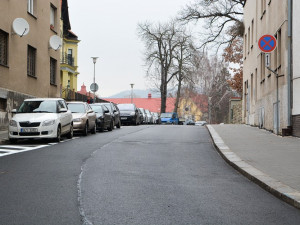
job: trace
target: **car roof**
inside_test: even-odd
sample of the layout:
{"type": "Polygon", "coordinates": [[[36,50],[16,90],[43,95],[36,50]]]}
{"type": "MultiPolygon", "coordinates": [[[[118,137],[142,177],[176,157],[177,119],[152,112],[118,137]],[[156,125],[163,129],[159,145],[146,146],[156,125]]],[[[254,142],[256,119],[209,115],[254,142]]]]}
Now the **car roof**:
{"type": "Polygon", "coordinates": [[[26,99],[23,101],[38,101],[53,100],[57,100],[55,101],[60,100],[65,100],[61,98],[29,98],[31,99],[26,99]]]}

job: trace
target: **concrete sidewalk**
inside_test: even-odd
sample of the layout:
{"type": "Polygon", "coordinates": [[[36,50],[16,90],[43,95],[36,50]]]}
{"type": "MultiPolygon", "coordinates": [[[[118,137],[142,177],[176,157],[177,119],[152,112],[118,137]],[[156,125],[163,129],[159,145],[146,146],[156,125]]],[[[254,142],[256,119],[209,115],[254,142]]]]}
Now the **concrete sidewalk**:
{"type": "Polygon", "coordinates": [[[222,156],[227,162],[247,177],[261,186],[271,193],[292,205],[300,209],[300,139],[293,137],[285,137],[277,136],[267,131],[245,125],[208,125],[207,127],[213,139],[215,145],[222,156]]]}

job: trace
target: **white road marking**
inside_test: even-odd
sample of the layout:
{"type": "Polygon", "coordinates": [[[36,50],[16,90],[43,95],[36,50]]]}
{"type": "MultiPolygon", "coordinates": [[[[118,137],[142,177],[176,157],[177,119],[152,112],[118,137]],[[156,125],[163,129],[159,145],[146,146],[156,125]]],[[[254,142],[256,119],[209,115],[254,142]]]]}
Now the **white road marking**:
{"type": "MultiPolygon", "coordinates": [[[[59,143],[46,143],[48,144],[34,145],[36,144],[30,145],[31,144],[27,145],[0,145],[0,157],[3,157],[8,155],[15,154],[23,152],[35,150],[40,149],[46,147],[52,146],[57,144],[59,143]]],[[[71,139],[66,139],[60,142],[61,143],[67,142],[73,140],[73,139],[77,139],[80,137],[75,137],[71,139]]]]}

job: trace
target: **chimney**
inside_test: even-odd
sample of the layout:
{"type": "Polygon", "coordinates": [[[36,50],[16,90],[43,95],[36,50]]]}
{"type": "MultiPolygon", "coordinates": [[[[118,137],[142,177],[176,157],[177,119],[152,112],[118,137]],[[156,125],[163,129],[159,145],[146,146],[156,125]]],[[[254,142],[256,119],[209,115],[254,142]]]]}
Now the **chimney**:
{"type": "Polygon", "coordinates": [[[151,93],[148,94],[148,99],[151,99],[152,97],[151,93]]]}

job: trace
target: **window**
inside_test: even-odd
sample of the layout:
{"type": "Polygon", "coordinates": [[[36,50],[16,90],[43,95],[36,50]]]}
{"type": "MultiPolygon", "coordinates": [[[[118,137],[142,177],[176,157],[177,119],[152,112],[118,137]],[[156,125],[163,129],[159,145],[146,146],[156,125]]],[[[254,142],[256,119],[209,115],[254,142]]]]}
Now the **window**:
{"type": "Polygon", "coordinates": [[[282,39],[281,34],[281,30],[279,30],[277,34],[277,63],[279,68],[281,65],[281,37],[282,39]]]}
{"type": "Polygon", "coordinates": [[[250,37],[250,26],[248,29],[248,53],[249,55],[250,47],[250,42],[251,44],[250,37]]]}
{"type": "Polygon", "coordinates": [[[56,9],[51,3],[50,10],[50,27],[51,29],[55,29],[56,22],[55,17],[56,19],[56,9]]]}
{"type": "Polygon", "coordinates": [[[265,54],[263,53],[261,53],[261,80],[262,82],[265,78],[265,54]]]}
{"type": "Polygon", "coordinates": [[[5,32],[1,30],[0,31],[0,65],[4,65],[7,66],[8,62],[8,34],[5,32]]]}
{"type": "Polygon", "coordinates": [[[7,109],[7,100],[3,98],[0,98],[0,112],[5,112],[7,111],[6,107],[7,109]]]}
{"type": "Polygon", "coordinates": [[[245,54],[245,58],[246,58],[247,48],[247,34],[245,34],[244,41],[245,48],[244,46],[245,50],[245,52],[244,50],[245,54]]]}
{"type": "Polygon", "coordinates": [[[29,45],[28,44],[27,59],[27,75],[36,77],[36,49],[29,45]]]}
{"type": "Polygon", "coordinates": [[[252,20],[251,25],[251,48],[253,48],[254,36],[254,20],[252,20]]]}
{"type": "Polygon", "coordinates": [[[27,9],[30,14],[34,15],[34,9],[35,3],[34,5],[35,1],[36,0],[28,0],[28,9],[27,9]]]}
{"type": "Polygon", "coordinates": [[[68,53],[67,57],[68,61],[68,64],[73,66],[73,59],[72,54],[73,56],[72,51],[72,49],[68,49],[68,53]]]}
{"type": "Polygon", "coordinates": [[[55,58],[50,58],[50,84],[55,85],[56,85],[56,74],[57,60],[53,59],[55,58]]]}

